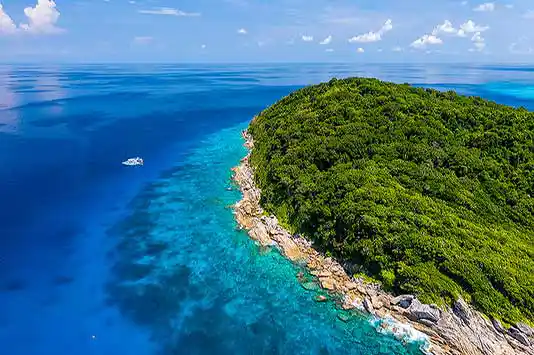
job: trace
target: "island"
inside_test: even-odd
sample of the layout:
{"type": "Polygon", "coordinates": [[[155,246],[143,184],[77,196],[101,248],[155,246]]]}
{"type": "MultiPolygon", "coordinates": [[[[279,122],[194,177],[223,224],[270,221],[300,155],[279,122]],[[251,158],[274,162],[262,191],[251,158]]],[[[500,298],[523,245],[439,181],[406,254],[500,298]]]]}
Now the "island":
{"type": "Polygon", "coordinates": [[[429,335],[432,353],[471,354],[534,354],[534,114],[523,108],[513,108],[480,98],[366,78],[349,78],[307,87],[294,92],[258,114],[244,133],[250,153],[234,171],[244,196],[235,209],[238,222],[262,245],[275,245],[291,260],[305,262],[325,289],[343,296],[345,309],[361,305],[369,312],[382,317],[390,315],[429,335]]]}

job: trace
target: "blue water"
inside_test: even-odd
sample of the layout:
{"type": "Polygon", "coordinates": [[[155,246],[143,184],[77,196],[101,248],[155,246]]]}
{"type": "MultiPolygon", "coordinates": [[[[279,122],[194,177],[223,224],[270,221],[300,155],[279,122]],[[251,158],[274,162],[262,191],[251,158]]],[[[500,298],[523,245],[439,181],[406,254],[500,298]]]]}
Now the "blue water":
{"type": "Polygon", "coordinates": [[[131,65],[57,66],[0,66],[0,347],[5,355],[77,354],[81,355],[268,354],[417,354],[419,344],[403,344],[390,336],[378,334],[363,315],[351,314],[348,322],[341,321],[335,302],[317,303],[312,299],[319,290],[306,290],[295,280],[300,268],[283,259],[275,250],[262,250],[237,229],[229,206],[241,197],[230,181],[230,170],[245,153],[239,133],[257,112],[299,87],[337,77],[362,75],[481,96],[502,103],[534,109],[534,67],[377,65],[312,65],[212,66],[131,65]],[[138,154],[146,160],[142,168],[121,166],[120,162],[138,154]]]}

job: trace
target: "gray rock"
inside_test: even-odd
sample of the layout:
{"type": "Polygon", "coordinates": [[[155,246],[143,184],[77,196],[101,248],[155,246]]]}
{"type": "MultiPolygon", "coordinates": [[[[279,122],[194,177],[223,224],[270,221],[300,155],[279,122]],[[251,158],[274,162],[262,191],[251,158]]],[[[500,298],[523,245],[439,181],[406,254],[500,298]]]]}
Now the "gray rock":
{"type": "Polygon", "coordinates": [[[429,306],[430,305],[422,304],[418,299],[413,299],[408,309],[409,314],[409,318],[413,320],[418,321],[422,319],[426,319],[436,323],[440,319],[440,311],[429,306]]]}
{"type": "Polygon", "coordinates": [[[518,329],[514,327],[511,327],[508,331],[508,335],[509,335],[518,341],[522,344],[528,347],[529,345],[530,347],[530,343],[527,336],[524,334],[518,329]]]}
{"type": "Polygon", "coordinates": [[[504,328],[499,320],[492,318],[491,321],[493,325],[493,326],[498,333],[506,333],[506,329],[504,328]]]}
{"type": "Polygon", "coordinates": [[[515,327],[516,328],[524,334],[530,337],[534,336],[534,329],[526,324],[521,322],[520,322],[516,324],[515,327]]]}
{"type": "Polygon", "coordinates": [[[455,314],[467,324],[469,324],[469,322],[472,316],[472,314],[466,302],[460,297],[454,304],[453,306],[453,310],[454,314],[455,314]]]}
{"type": "Polygon", "coordinates": [[[430,328],[432,328],[436,326],[437,325],[433,322],[427,319],[419,319],[418,322],[430,328]]]}
{"type": "Polygon", "coordinates": [[[392,305],[398,305],[403,308],[407,309],[415,298],[415,296],[411,295],[401,295],[392,299],[391,302],[392,305]]]}

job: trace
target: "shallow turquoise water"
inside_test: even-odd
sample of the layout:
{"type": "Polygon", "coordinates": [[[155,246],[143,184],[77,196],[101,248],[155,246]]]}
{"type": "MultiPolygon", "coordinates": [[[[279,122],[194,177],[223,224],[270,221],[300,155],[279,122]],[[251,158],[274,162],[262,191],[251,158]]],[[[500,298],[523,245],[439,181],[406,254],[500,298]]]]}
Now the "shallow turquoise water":
{"type": "Polygon", "coordinates": [[[404,354],[416,352],[417,346],[405,347],[392,337],[379,336],[363,315],[355,316],[348,323],[338,320],[334,302],[316,303],[313,298],[317,291],[305,291],[297,281],[296,275],[301,269],[286,260],[275,250],[262,250],[242,232],[238,230],[229,206],[241,198],[238,190],[226,190],[231,184],[231,169],[246,153],[239,133],[246,125],[242,124],[209,136],[188,156],[184,163],[168,172],[145,188],[133,201],[133,213],[109,232],[121,240],[117,250],[116,279],[110,286],[111,300],[137,322],[150,326],[165,343],[165,353],[179,353],[181,348],[192,354],[265,354],[269,353],[292,354],[404,354]]]}

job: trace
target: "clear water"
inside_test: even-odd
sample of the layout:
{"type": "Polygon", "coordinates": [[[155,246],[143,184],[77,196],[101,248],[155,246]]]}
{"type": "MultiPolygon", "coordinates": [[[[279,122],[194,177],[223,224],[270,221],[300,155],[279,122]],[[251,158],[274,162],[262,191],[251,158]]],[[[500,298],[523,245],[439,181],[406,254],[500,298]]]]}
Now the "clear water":
{"type": "Polygon", "coordinates": [[[418,344],[405,345],[390,336],[378,334],[365,317],[356,315],[348,322],[340,321],[334,302],[317,303],[312,300],[318,290],[305,290],[294,277],[300,270],[272,250],[261,250],[237,229],[229,206],[240,198],[239,192],[231,188],[230,170],[245,153],[239,134],[254,114],[298,87],[338,77],[363,75],[482,96],[502,103],[533,108],[534,70],[528,67],[424,66],[385,65],[381,66],[316,65],[238,66],[158,66],[140,65],[31,67],[27,66],[0,66],[0,248],[0,344],[4,355],[76,354],[86,355],[222,354],[417,354],[418,344]],[[146,160],[143,167],[124,167],[120,162],[138,154],[146,160]]]}

